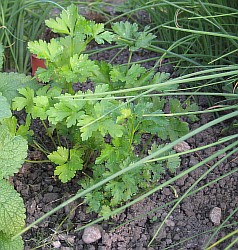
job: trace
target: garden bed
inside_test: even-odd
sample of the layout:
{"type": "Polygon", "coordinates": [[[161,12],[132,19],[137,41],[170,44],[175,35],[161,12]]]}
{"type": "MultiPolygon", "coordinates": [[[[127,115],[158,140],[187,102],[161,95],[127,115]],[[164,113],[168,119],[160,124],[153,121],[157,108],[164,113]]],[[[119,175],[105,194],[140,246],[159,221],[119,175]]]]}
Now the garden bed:
{"type": "MultiPolygon", "coordinates": [[[[78,13],[78,6],[72,5],[61,13],[60,18],[47,20],[46,24],[54,33],[53,39],[28,42],[29,51],[44,61],[46,68],[36,71],[36,79],[13,73],[1,73],[3,85],[0,91],[1,111],[0,123],[3,143],[3,167],[0,188],[8,190],[0,196],[0,213],[4,214],[1,219],[4,227],[0,228],[0,248],[18,246],[22,250],[23,244],[20,235],[23,229],[24,249],[61,249],[65,250],[90,249],[112,250],[135,249],[163,250],[168,249],[223,249],[236,249],[237,212],[238,208],[237,139],[236,82],[238,71],[235,66],[199,67],[193,58],[171,52],[157,46],[156,37],[148,28],[125,21],[104,25],[86,19],[78,13]],[[31,227],[24,229],[24,206],[18,194],[23,198],[26,209],[26,224],[31,227]],[[34,223],[47,213],[51,214],[40,222],[34,223]],[[7,223],[8,219],[14,224],[11,229],[7,223]],[[9,178],[16,191],[7,183],[9,178]],[[208,246],[220,240],[214,248],[208,246]],[[8,199],[7,194],[12,194],[13,199],[8,199]],[[193,63],[190,69],[185,63],[193,63]],[[28,143],[28,156],[23,165],[27,152],[28,143]],[[97,225],[90,226],[95,220],[97,225]],[[20,83],[16,87],[13,82],[20,83]],[[230,233],[228,239],[223,238],[230,233]],[[9,84],[6,89],[5,82],[9,84]],[[124,209],[119,211],[121,205],[124,209]]],[[[114,11],[109,4],[107,11],[114,11]]],[[[2,59],[4,53],[0,45],[2,59]]],[[[172,30],[180,27],[168,27],[172,30]]],[[[87,18],[94,12],[89,12],[87,18]]]]}
{"type": "MultiPolygon", "coordinates": [[[[86,244],[82,239],[83,231],[75,232],[77,228],[97,218],[96,214],[86,212],[87,206],[78,200],[70,204],[24,234],[25,249],[50,249],[62,249],[66,250],[75,249],[99,249],[104,250],[135,249],[203,249],[218,224],[214,223],[211,218],[211,214],[214,209],[221,209],[221,218],[218,212],[217,220],[221,221],[237,208],[238,201],[237,196],[237,188],[238,174],[234,173],[220,180],[185,199],[178,205],[167,221],[151,246],[146,248],[159,226],[171,208],[173,204],[163,207],[182,195],[193,183],[220,158],[216,159],[202,166],[178,180],[169,187],[164,188],[145,199],[133,205],[111,219],[101,223],[102,238],[94,243],[86,244]]],[[[25,163],[20,173],[14,177],[14,185],[23,198],[27,211],[27,224],[31,223],[41,216],[72,196],[78,191],[79,187],[77,183],[81,176],[77,175],[74,179],[66,184],[62,184],[54,175],[54,165],[46,163],[38,164],[25,163]]],[[[182,156],[182,162],[175,174],[165,173],[157,183],[162,183],[185,170],[195,165],[216,152],[225,145],[213,147],[190,154],[182,156]]],[[[221,134],[224,127],[220,125],[210,128],[187,140],[188,145],[192,149],[210,144],[222,138],[221,134]]],[[[197,187],[203,186],[235,168],[237,164],[237,155],[234,155],[222,163],[199,183],[197,187]]],[[[213,114],[204,114],[199,117],[199,121],[190,124],[190,129],[193,130],[214,119],[213,114]]],[[[144,51],[139,53],[134,57],[134,61],[158,56],[144,51]]],[[[32,149],[29,153],[29,160],[41,160],[43,155],[39,152],[32,149]]],[[[217,240],[236,228],[232,227],[221,229],[212,242],[217,240]]],[[[199,110],[208,109],[207,98],[199,96],[198,100],[199,110]]],[[[127,55],[122,53],[117,59],[116,63],[124,63],[127,55]]],[[[99,59],[107,59],[114,50],[98,56],[99,59]]],[[[40,136],[44,136],[43,127],[39,131],[39,124],[36,123],[35,128],[40,136]]],[[[142,145],[147,143],[148,137],[146,133],[142,138],[142,145]]],[[[161,70],[167,69],[171,71],[172,65],[167,65],[166,67],[162,66],[161,70]]],[[[238,217],[234,217],[226,223],[231,224],[238,217]]],[[[93,87],[89,85],[80,86],[85,89],[93,87]]],[[[226,242],[216,249],[224,249],[226,242]]],[[[143,66],[150,67],[150,62],[143,66]]]]}

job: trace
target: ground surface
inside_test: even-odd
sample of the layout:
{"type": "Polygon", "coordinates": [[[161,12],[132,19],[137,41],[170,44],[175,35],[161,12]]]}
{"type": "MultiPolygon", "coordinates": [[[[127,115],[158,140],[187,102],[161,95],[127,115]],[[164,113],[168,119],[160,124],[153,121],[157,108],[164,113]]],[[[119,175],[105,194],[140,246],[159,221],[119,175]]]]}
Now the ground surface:
{"type": "MultiPolygon", "coordinates": [[[[96,218],[95,214],[86,214],[86,206],[79,200],[61,210],[24,234],[25,249],[60,249],[64,250],[99,249],[103,250],[158,249],[191,249],[198,250],[203,249],[212,232],[208,232],[217,226],[212,222],[210,214],[215,209],[221,209],[221,223],[233,211],[238,207],[238,173],[233,174],[207,187],[183,200],[177,207],[168,219],[152,245],[148,249],[148,244],[162,221],[172,206],[162,207],[167,203],[176,199],[174,189],[179,197],[207,170],[219,159],[216,159],[203,166],[167,187],[127,209],[107,222],[102,222],[102,238],[94,244],[85,244],[82,239],[82,231],[76,232],[76,228],[96,218]],[[173,245],[185,240],[187,240],[178,245],[173,245]]],[[[34,164],[26,163],[19,174],[14,177],[14,185],[24,199],[27,211],[27,224],[29,224],[76,193],[79,188],[77,178],[66,184],[61,183],[53,176],[54,166],[50,164],[34,164]]],[[[216,141],[222,137],[221,132],[223,127],[219,125],[209,129],[188,140],[190,148],[200,147],[216,141]]],[[[226,145],[214,147],[188,155],[183,156],[181,166],[177,169],[177,174],[193,166],[226,145]]],[[[238,155],[233,155],[215,168],[215,170],[202,180],[197,186],[202,186],[231,170],[237,168],[238,162],[238,155]]],[[[190,125],[191,129],[195,129],[213,119],[213,115],[201,115],[199,121],[190,125]]],[[[223,228],[214,238],[213,242],[237,227],[223,228]]],[[[42,155],[37,151],[29,150],[29,159],[38,160],[42,159],[42,155]]],[[[135,56],[134,60],[158,56],[141,51],[135,56]]],[[[207,100],[201,97],[198,101],[201,110],[208,107],[207,100]]],[[[105,59],[113,56],[114,52],[110,51],[100,55],[98,59],[105,59]]],[[[163,183],[174,176],[168,173],[163,175],[159,183],[163,183]]],[[[120,63],[125,62],[126,54],[121,53],[115,62],[120,63]]],[[[226,223],[229,224],[238,221],[238,214],[236,214],[226,223]]],[[[37,129],[38,136],[43,138],[44,131],[37,129]]],[[[223,249],[229,243],[225,243],[214,249],[223,249]]],[[[152,66],[148,62],[147,67],[152,66]]],[[[232,249],[238,249],[237,245],[232,249]]],[[[167,71],[172,69],[168,66],[167,71]]],[[[146,140],[146,136],[142,140],[146,140]]]]}

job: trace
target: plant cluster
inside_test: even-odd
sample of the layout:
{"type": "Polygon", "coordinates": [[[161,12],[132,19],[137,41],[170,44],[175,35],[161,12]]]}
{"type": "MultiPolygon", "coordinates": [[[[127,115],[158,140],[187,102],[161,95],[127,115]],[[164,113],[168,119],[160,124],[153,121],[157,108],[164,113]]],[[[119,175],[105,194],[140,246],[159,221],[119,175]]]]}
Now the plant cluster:
{"type": "MultiPolygon", "coordinates": [[[[123,22],[110,23],[112,28],[108,31],[103,24],[88,20],[79,14],[77,7],[73,5],[63,10],[58,18],[46,20],[46,26],[59,35],[48,42],[41,40],[28,42],[29,51],[45,61],[46,69],[39,68],[36,73],[36,77],[42,84],[24,74],[12,73],[0,73],[0,157],[1,161],[0,176],[0,249],[23,249],[23,241],[19,235],[51,214],[79,197],[83,197],[89,206],[87,211],[94,211],[103,216],[96,221],[103,220],[162,188],[213,159],[220,157],[218,161],[193,184],[177,201],[162,223],[149,244],[150,245],[171,213],[184,198],[203,187],[192,192],[193,188],[211,171],[221,162],[236,151],[237,142],[230,143],[227,147],[162,184],[158,184],[161,174],[166,171],[175,172],[180,163],[179,155],[172,150],[175,145],[214,125],[237,116],[237,111],[233,111],[212,121],[189,133],[188,124],[179,117],[186,113],[191,121],[196,121],[196,115],[201,113],[237,109],[237,105],[221,105],[213,110],[199,111],[195,104],[190,104],[189,99],[182,103],[176,97],[164,98],[168,96],[189,95],[209,95],[228,97],[236,104],[237,96],[234,81],[237,77],[238,71],[236,66],[221,66],[186,74],[187,70],[193,69],[187,65],[201,66],[203,62],[221,61],[227,63],[226,57],[236,51],[236,40],[233,35],[228,35],[215,18],[223,18],[220,12],[214,16],[212,10],[220,9],[218,4],[190,1],[170,3],[166,1],[159,2],[153,1],[145,6],[150,10],[153,6],[154,20],[161,18],[159,27],[164,27],[172,31],[160,33],[160,44],[166,45],[166,50],[154,45],[155,35],[151,33],[150,27],[146,27],[141,30],[137,23],[123,22]],[[27,155],[27,145],[35,142],[37,146],[55,166],[55,174],[63,184],[76,176],[79,180],[80,190],[75,196],[51,211],[24,229],[25,211],[22,199],[9,183],[9,178],[18,171],[27,155]],[[128,50],[128,63],[120,65],[91,59],[87,46],[93,42],[99,45],[115,43],[115,47],[128,50]],[[199,54],[195,51],[201,48],[203,43],[208,44],[213,43],[212,39],[207,43],[207,30],[197,31],[197,26],[201,29],[204,19],[213,32],[209,34],[215,39],[226,39],[228,50],[221,57],[216,53],[209,58],[208,53],[199,53],[201,58],[193,59],[199,54]],[[138,62],[133,62],[133,53],[144,49],[149,49],[163,54],[152,69],[147,69],[138,62]],[[186,67],[181,71],[182,77],[171,80],[170,75],[156,70],[164,57],[176,58],[178,68],[185,62],[186,67]],[[34,133],[31,129],[35,119],[39,119],[52,143],[48,148],[35,141],[34,133]],[[218,78],[221,83],[226,78],[226,85],[222,88],[229,93],[200,93],[196,91],[207,85],[215,85],[218,78]],[[179,92],[177,84],[198,83],[207,80],[206,84],[194,88],[194,92],[179,92]],[[168,20],[178,8],[184,13],[177,12],[176,20],[189,26],[177,27],[168,26],[174,21],[168,20]],[[17,113],[22,110],[26,112],[25,123],[18,124],[17,113]],[[90,83],[91,88],[85,91],[80,90],[79,84],[90,83]],[[146,133],[149,137],[147,144],[142,147],[141,138],[146,133]],[[184,38],[183,32],[192,33],[184,38]],[[219,28],[224,34],[216,33],[219,28]],[[162,35],[167,36],[164,44],[162,35]],[[154,143],[155,136],[160,143],[154,143]],[[204,13],[212,14],[203,18],[204,13]],[[161,15],[166,12],[168,16],[161,15]]],[[[7,18],[16,16],[23,17],[23,8],[17,9],[16,0],[12,6],[13,12],[8,7],[10,0],[0,4],[0,8],[7,18]]],[[[5,44],[11,44],[5,27],[0,34],[5,44]]],[[[17,62],[17,50],[21,51],[22,45],[17,43],[15,51],[10,47],[15,63],[17,62]]],[[[234,140],[238,135],[232,135],[212,145],[234,140]]],[[[3,47],[0,45],[0,66],[3,61],[3,47]]],[[[136,1],[129,2],[141,5],[145,4],[144,0],[136,1]]],[[[224,21],[234,17],[225,12],[224,21]]],[[[221,52],[220,48],[212,46],[215,52],[221,52]]],[[[226,9],[226,11],[234,10],[233,6],[226,9]]],[[[11,30],[13,37],[19,36],[11,30]]],[[[132,11],[140,10],[141,6],[132,11]]],[[[217,44],[224,46],[221,41],[217,44]]],[[[206,145],[202,149],[212,146],[206,145]]],[[[21,28],[22,34],[25,28],[21,28]]],[[[44,19],[44,14],[40,20],[44,19]]]]}
{"type": "MultiPolygon", "coordinates": [[[[87,45],[92,41],[101,44],[114,42],[119,45],[127,47],[131,56],[134,51],[149,46],[154,37],[146,28],[142,31],[138,31],[138,25],[127,22],[119,22],[112,25],[112,31],[105,30],[104,25],[86,19],[78,13],[77,7],[71,5],[56,18],[47,20],[46,24],[54,32],[59,34],[59,38],[51,39],[48,43],[42,40],[29,42],[29,50],[45,61],[47,69],[39,68],[36,72],[38,79],[47,85],[35,90],[30,87],[19,88],[19,96],[14,98],[12,106],[15,111],[25,110],[29,119],[39,118],[44,125],[55,147],[54,152],[47,152],[48,159],[56,164],[55,174],[63,182],[67,182],[75,176],[77,171],[81,171],[79,184],[85,189],[137,161],[139,156],[135,154],[134,147],[140,144],[141,134],[146,133],[158,136],[164,142],[159,145],[153,144],[149,153],[163,146],[167,140],[174,140],[188,132],[188,124],[175,117],[150,117],[145,114],[161,114],[166,101],[162,98],[145,95],[155,91],[165,91],[165,87],[159,85],[170,78],[168,74],[146,69],[137,63],[130,63],[126,65],[113,65],[103,61],[91,60],[86,52],[87,45]],[[92,81],[95,87],[84,92],[74,89],[74,83],[82,83],[88,81],[92,81]],[[123,93],[126,88],[126,95],[123,93]],[[142,91],[146,88],[150,90],[142,91]]],[[[89,205],[89,210],[106,214],[113,208],[137,194],[144,188],[151,188],[163,172],[167,169],[174,172],[180,161],[177,156],[161,162],[147,163],[137,170],[121,176],[111,181],[106,185],[87,195],[85,199],[89,205]]],[[[171,99],[169,104],[172,111],[185,111],[195,108],[189,105],[184,109],[177,99],[171,99]]],[[[171,89],[176,89],[177,85],[172,85],[171,89]]],[[[143,148],[141,154],[147,150],[143,148]]]]}

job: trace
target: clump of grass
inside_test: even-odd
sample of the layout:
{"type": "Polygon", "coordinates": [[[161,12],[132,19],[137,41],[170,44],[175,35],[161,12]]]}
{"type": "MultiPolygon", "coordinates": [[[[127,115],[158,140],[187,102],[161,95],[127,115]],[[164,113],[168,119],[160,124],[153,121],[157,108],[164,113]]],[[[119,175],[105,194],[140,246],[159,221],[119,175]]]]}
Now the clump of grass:
{"type": "Polygon", "coordinates": [[[17,1],[13,0],[0,1],[0,41],[3,45],[5,49],[5,56],[3,68],[5,70],[15,71],[19,72],[24,73],[28,72],[30,68],[29,64],[29,60],[30,54],[27,48],[27,42],[35,39],[39,37],[42,33],[44,29],[44,21],[49,14],[51,9],[55,7],[61,8],[59,4],[49,0],[40,1],[26,0],[21,0],[17,1]]]}

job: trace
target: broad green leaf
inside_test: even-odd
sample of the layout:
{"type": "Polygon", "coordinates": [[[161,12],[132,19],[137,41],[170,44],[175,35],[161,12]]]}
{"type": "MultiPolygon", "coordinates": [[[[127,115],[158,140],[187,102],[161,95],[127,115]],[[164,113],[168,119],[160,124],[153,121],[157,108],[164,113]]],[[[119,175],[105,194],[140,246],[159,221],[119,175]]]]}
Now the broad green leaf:
{"type": "Polygon", "coordinates": [[[15,110],[19,111],[25,108],[27,113],[31,113],[34,105],[33,99],[34,97],[34,90],[27,87],[28,88],[23,88],[19,89],[19,94],[20,94],[24,97],[16,97],[13,99],[13,103],[12,106],[13,110],[15,110]]]}
{"type": "Polygon", "coordinates": [[[28,49],[29,49],[31,53],[36,54],[39,59],[46,59],[50,58],[50,54],[48,49],[48,45],[46,41],[40,40],[38,41],[32,41],[28,42],[28,49]]]}
{"type": "Polygon", "coordinates": [[[0,231],[0,249],[3,250],[24,250],[24,243],[21,237],[22,236],[17,237],[16,239],[12,240],[12,237],[3,233],[4,232],[0,231]]]}
{"type": "Polygon", "coordinates": [[[69,36],[65,37],[61,37],[59,40],[60,44],[62,45],[64,49],[64,53],[61,54],[61,61],[67,62],[72,55],[73,54],[79,54],[83,52],[86,48],[86,44],[84,41],[83,37],[79,37],[79,36],[73,38],[69,36]]]}
{"type": "Polygon", "coordinates": [[[99,128],[98,128],[102,135],[103,136],[107,135],[105,134],[110,134],[110,136],[114,138],[115,137],[122,137],[123,135],[124,127],[120,125],[115,123],[115,122],[110,119],[107,119],[103,121],[99,121],[99,128]]]}
{"type": "Polygon", "coordinates": [[[53,30],[53,32],[57,33],[70,35],[73,36],[74,32],[75,25],[79,18],[78,10],[76,6],[76,5],[71,4],[67,9],[68,10],[63,10],[61,14],[60,15],[60,19],[58,16],[55,20],[51,18],[51,19],[45,21],[46,25],[53,30]]]}
{"type": "Polygon", "coordinates": [[[73,74],[74,72],[75,78],[73,81],[74,82],[79,82],[77,81],[84,82],[89,78],[92,76],[93,76],[98,73],[99,68],[94,62],[88,59],[88,55],[82,55],[84,54],[79,55],[75,54],[74,56],[70,58],[70,64],[73,74]]]}
{"type": "Polygon", "coordinates": [[[135,24],[132,24],[127,21],[125,22],[118,22],[112,25],[112,28],[114,32],[118,35],[117,39],[115,39],[116,43],[119,44],[123,45],[128,46],[131,51],[135,51],[141,48],[145,48],[149,46],[154,38],[157,37],[152,34],[153,33],[148,33],[148,26],[144,27],[144,31],[140,32],[138,30],[138,24],[134,23],[135,24]]]}
{"type": "Polygon", "coordinates": [[[90,78],[96,83],[99,84],[110,84],[110,77],[109,73],[110,69],[110,65],[103,61],[97,62],[96,60],[95,64],[99,67],[99,70],[96,72],[97,73],[90,78]]]}
{"type": "Polygon", "coordinates": [[[12,115],[10,108],[10,106],[9,102],[8,102],[6,97],[2,96],[0,92],[0,120],[4,119],[5,118],[10,118],[12,115]]]}
{"type": "Polygon", "coordinates": [[[7,127],[3,125],[0,125],[0,166],[1,164],[0,171],[0,179],[3,178],[7,178],[17,172],[23,163],[25,158],[27,157],[27,141],[21,136],[14,136],[9,132],[7,127]]]}
{"type": "Polygon", "coordinates": [[[70,158],[66,163],[61,165],[57,166],[54,172],[55,175],[58,175],[60,180],[64,183],[65,183],[72,179],[75,175],[77,170],[82,170],[83,166],[83,161],[81,158],[82,154],[84,153],[79,150],[73,149],[72,148],[69,152],[70,158]]]}
{"type": "Polygon", "coordinates": [[[186,134],[189,132],[188,124],[185,122],[183,122],[177,118],[173,117],[169,119],[169,126],[167,128],[169,136],[172,142],[173,141],[186,134]]]}
{"type": "Polygon", "coordinates": [[[7,126],[7,128],[9,132],[12,136],[15,136],[16,135],[17,123],[17,118],[14,116],[7,118],[1,121],[1,124],[7,126]]]}
{"type": "MultiPolygon", "coordinates": [[[[136,37],[137,37],[138,33],[138,24],[134,23],[134,24],[129,23],[128,21],[124,22],[120,21],[122,22],[117,22],[112,25],[112,27],[113,31],[121,37],[124,38],[128,39],[132,39],[136,37]]],[[[120,40],[118,40],[117,43],[120,43],[120,40]]]]}
{"type": "MultiPolygon", "coordinates": [[[[132,46],[131,49],[133,51],[135,51],[141,48],[146,48],[150,46],[153,39],[157,37],[151,33],[147,33],[147,31],[143,31],[144,32],[140,32],[135,43],[135,46],[132,46]]],[[[146,30],[146,28],[144,29],[146,30]]]]}
{"type": "Polygon", "coordinates": [[[93,117],[86,115],[82,115],[79,120],[77,124],[77,126],[82,127],[84,127],[79,129],[82,133],[81,136],[83,141],[85,141],[89,139],[92,135],[93,132],[97,131],[98,127],[98,125],[95,121],[94,123],[95,119],[93,117]],[[92,123],[92,124],[89,123],[93,122],[92,123]],[[82,126],[87,126],[85,127],[82,126]]]}
{"type": "Polygon", "coordinates": [[[11,103],[12,99],[15,97],[20,96],[18,89],[24,88],[28,87],[34,90],[38,89],[39,87],[39,85],[36,80],[34,80],[29,76],[27,76],[23,74],[16,73],[10,72],[12,73],[0,73],[0,91],[4,97],[6,97],[9,103],[11,103]]]}
{"type": "Polygon", "coordinates": [[[62,53],[64,48],[63,47],[60,43],[55,40],[57,39],[51,39],[49,43],[48,43],[45,41],[41,40],[32,42],[28,42],[28,47],[31,53],[36,54],[39,59],[44,59],[52,61],[50,62],[55,62],[58,56],[62,53]]]}
{"type": "Polygon", "coordinates": [[[50,82],[51,79],[54,73],[53,69],[49,69],[51,68],[49,66],[46,70],[45,68],[38,67],[37,71],[35,73],[38,78],[41,82],[46,83],[50,82]]]}
{"type": "Polygon", "coordinates": [[[69,157],[69,150],[67,148],[63,147],[59,147],[58,146],[57,151],[54,151],[47,156],[52,162],[56,164],[61,165],[67,162],[67,161],[69,157]]]}
{"type": "Polygon", "coordinates": [[[105,41],[109,43],[112,43],[110,42],[114,41],[115,37],[112,32],[106,31],[103,32],[95,36],[95,41],[99,44],[104,44],[104,40],[105,41]]]}
{"type": "Polygon", "coordinates": [[[32,118],[34,118],[34,119],[38,117],[42,120],[44,120],[48,117],[47,116],[46,112],[50,106],[49,100],[47,96],[37,96],[33,98],[34,106],[32,110],[32,118]]]}
{"type": "Polygon", "coordinates": [[[84,111],[81,111],[81,110],[85,104],[85,101],[81,101],[66,99],[61,99],[60,102],[55,104],[54,107],[50,107],[48,111],[46,111],[46,113],[50,122],[55,125],[60,122],[65,122],[67,127],[71,127],[76,124],[78,120],[80,120],[82,115],[84,115],[84,111]]]}
{"type": "Polygon", "coordinates": [[[5,235],[13,236],[21,230],[22,230],[25,224],[25,218],[26,218],[24,205],[23,200],[20,196],[19,194],[8,181],[2,179],[1,181],[0,179],[0,191],[1,189],[0,196],[0,232],[2,231],[5,235]]]}

